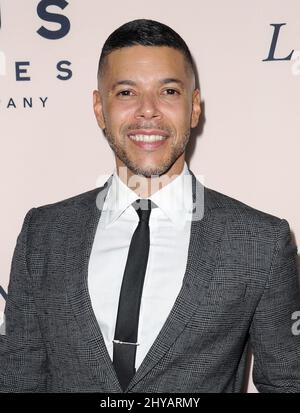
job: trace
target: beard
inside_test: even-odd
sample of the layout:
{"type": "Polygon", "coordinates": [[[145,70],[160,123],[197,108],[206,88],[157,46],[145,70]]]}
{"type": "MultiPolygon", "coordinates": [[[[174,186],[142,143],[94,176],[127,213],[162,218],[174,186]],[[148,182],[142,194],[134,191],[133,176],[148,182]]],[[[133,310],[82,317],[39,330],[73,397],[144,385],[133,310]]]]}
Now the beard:
{"type": "MultiPolygon", "coordinates": [[[[167,159],[162,160],[161,165],[151,166],[144,166],[137,163],[117,140],[108,128],[103,130],[103,131],[108,143],[116,156],[119,158],[134,175],[140,175],[147,178],[150,178],[154,176],[159,176],[163,175],[169,171],[169,170],[176,161],[184,152],[186,148],[187,144],[189,140],[191,130],[188,128],[179,139],[179,143],[172,142],[171,149],[168,155],[167,159]]],[[[171,135],[166,139],[172,139],[172,135],[171,135]]],[[[126,140],[127,134],[123,134],[126,140]]]]}

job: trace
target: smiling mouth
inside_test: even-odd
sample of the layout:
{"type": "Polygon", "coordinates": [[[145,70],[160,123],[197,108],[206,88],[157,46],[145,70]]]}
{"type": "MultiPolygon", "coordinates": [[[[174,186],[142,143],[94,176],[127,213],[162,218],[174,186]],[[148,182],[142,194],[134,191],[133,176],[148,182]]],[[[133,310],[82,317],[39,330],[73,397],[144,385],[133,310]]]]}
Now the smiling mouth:
{"type": "Polygon", "coordinates": [[[128,135],[129,139],[133,142],[133,144],[141,150],[148,152],[152,152],[157,150],[161,147],[164,146],[168,138],[168,136],[156,135],[137,134],[129,135],[131,134],[128,135]]]}
{"type": "Polygon", "coordinates": [[[140,134],[137,134],[133,135],[128,135],[130,139],[136,142],[154,143],[155,142],[163,141],[167,139],[167,136],[157,135],[148,135],[140,134]]]}

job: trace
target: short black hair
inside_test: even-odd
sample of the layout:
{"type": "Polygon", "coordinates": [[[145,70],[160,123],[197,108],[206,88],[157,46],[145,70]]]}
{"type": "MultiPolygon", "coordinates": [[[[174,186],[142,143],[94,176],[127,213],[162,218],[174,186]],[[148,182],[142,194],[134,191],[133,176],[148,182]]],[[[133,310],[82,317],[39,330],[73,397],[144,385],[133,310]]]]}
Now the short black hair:
{"type": "Polygon", "coordinates": [[[189,49],[187,45],[180,35],[168,26],[160,22],[148,19],[136,19],[122,25],[118,28],[108,37],[103,46],[99,61],[98,70],[98,79],[102,76],[106,58],[112,51],[126,47],[129,47],[137,45],[148,46],[167,46],[179,50],[184,56],[188,65],[195,75],[194,63],[189,49]]]}

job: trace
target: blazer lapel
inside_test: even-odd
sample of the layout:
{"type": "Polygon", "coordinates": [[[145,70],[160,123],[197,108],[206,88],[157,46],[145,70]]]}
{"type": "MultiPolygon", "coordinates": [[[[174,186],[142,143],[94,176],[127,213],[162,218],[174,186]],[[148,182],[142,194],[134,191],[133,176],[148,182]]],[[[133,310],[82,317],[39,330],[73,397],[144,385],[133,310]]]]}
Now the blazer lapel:
{"type": "Polygon", "coordinates": [[[172,309],[160,332],[146,356],[129,385],[127,390],[132,389],[149,371],[156,366],[182,332],[204,296],[215,267],[216,257],[219,250],[219,246],[225,226],[226,218],[220,213],[216,214],[213,208],[213,204],[210,195],[192,173],[193,200],[195,206],[193,214],[194,219],[191,224],[191,232],[186,271],[183,280],[183,284],[172,309]]]}
{"type": "Polygon", "coordinates": [[[104,362],[108,379],[116,392],[122,391],[115,371],[106,347],[102,333],[93,310],[88,289],[88,269],[89,259],[97,227],[101,214],[101,210],[111,182],[112,176],[110,178],[102,188],[92,191],[90,195],[82,201],[80,209],[76,203],[70,222],[69,234],[71,234],[67,248],[66,273],[66,289],[69,301],[80,330],[84,341],[87,348],[96,360],[104,362]]]}

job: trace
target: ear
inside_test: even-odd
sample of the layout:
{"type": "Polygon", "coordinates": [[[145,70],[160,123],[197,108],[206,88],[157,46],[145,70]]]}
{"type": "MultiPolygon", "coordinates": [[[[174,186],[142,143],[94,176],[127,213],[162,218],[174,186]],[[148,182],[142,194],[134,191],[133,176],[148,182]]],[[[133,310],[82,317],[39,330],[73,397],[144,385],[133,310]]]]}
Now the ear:
{"type": "Polygon", "coordinates": [[[94,90],[93,93],[93,105],[94,111],[97,121],[98,124],[101,129],[105,129],[105,123],[103,113],[102,101],[100,92],[98,91],[100,90],[94,90]]]}
{"type": "Polygon", "coordinates": [[[201,102],[200,91],[199,89],[195,89],[193,92],[192,103],[191,125],[191,128],[195,128],[198,124],[201,112],[201,102]]]}

